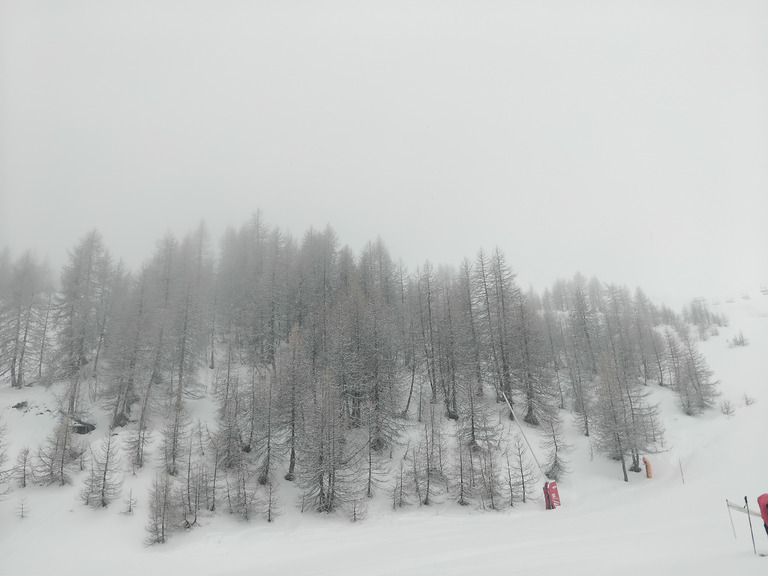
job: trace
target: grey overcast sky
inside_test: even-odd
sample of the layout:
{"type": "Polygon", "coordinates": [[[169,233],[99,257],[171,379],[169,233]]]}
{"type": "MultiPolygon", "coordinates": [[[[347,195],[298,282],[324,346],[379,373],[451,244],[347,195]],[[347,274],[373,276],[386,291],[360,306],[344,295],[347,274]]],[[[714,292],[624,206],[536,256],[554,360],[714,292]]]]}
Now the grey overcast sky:
{"type": "Polygon", "coordinates": [[[216,240],[227,225],[239,226],[259,207],[267,221],[300,237],[307,228],[329,225],[356,251],[378,235],[412,269],[422,261],[455,264],[481,247],[504,249],[522,284],[541,290],[577,271],[610,282],[642,287],[653,297],[676,306],[694,296],[727,297],[768,284],[768,3],[763,0],[681,1],[305,0],[3,0],[0,4],[0,247],[9,246],[14,256],[29,247],[58,267],[82,233],[98,227],[111,251],[133,268],[152,253],[156,240],[169,230],[182,235],[204,218],[216,240]]]}

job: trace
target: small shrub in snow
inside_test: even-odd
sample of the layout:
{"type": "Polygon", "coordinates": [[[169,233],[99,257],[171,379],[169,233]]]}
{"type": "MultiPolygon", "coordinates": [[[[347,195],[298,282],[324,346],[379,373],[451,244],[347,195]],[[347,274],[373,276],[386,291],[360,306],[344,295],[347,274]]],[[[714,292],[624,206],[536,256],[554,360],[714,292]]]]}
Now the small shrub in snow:
{"type": "Polygon", "coordinates": [[[727,399],[723,399],[720,403],[721,412],[725,415],[731,417],[734,413],[734,409],[731,401],[727,399]]]}
{"type": "Polygon", "coordinates": [[[16,514],[19,519],[25,519],[29,514],[29,509],[26,498],[22,497],[18,502],[16,510],[16,514]]]}
{"type": "Polygon", "coordinates": [[[749,340],[745,338],[741,330],[733,339],[730,343],[730,347],[743,347],[749,345],[749,340]]]}

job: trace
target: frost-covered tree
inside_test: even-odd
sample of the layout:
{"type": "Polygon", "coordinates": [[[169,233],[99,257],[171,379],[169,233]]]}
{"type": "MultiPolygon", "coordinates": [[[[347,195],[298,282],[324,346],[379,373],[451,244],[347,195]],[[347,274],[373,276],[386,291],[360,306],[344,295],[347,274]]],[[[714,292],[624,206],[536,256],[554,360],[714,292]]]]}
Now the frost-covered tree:
{"type": "Polygon", "coordinates": [[[48,272],[30,252],[25,252],[11,267],[9,264],[8,277],[4,281],[0,280],[0,380],[8,375],[12,387],[19,388],[40,378],[48,337],[46,333],[50,298],[48,272]]]}
{"type": "Polygon", "coordinates": [[[472,461],[472,451],[477,449],[477,445],[468,444],[462,440],[465,435],[460,426],[456,428],[457,434],[454,442],[453,457],[453,462],[450,486],[450,491],[453,499],[461,506],[469,506],[474,500],[474,493],[473,488],[474,484],[472,461]]]}
{"type": "Polygon", "coordinates": [[[121,460],[118,445],[110,432],[99,444],[96,450],[92,450],[92,456],[90,460],[90,471],[84,482],[84,486],[81,492],[81,498],[85,504],[94,508],[106,507],[119,496],[122,488],[123,478],[121,472],[121,460]]]}
{"type": "Polygon", "coordinates": [[[661,385],[665,385],[665,377],[663,357],[664,346],[662,337],[655,328],[658,323],[656,308],[639,287],[635,292],[633,304],[632,330],[636,339],[641,369],[641,374],[645,384],[653,380],[661,385]]]}
{"type": "Polygon", "coordinates": [[[149,517],[146,529],[147,535],[145,541],[147,545],[166,542],[173,532],[177,528],[178,506],[174,500],[173,487],[173,479],[164,471],[159,471],[155,477],[149,492],[149,517]]]}
{"type": "Polygon", "coordinates": [[[258,472],[257,477],[258,483],[263,486],[273,481],[273,470],[278,457],[281,430],[280,409],[277,403],[278,399],[278,389],[274,373],[268,366],[261,369],[251,367],[249,371],[247,389],[241,400],[242,407],[244,411],[243,449],[254,455],[258,472]]]}
{"type": "Polygon", "coordinates": [[[172,476],[176,476],[181,470],[184,458],[188,452],[192,434],[191,427],[191,422],[188,414],[183,408],[178,410],[174,409],[171,414],[170,418],[167,422],[163,431],[162,444],[163,455],[165,468],[167,473],[172,476]]]}
{"type": "Polygon", "coordinates": [[[478,442],[477,446],[470,451],[470,468],[476,501],[485,509],[501,509],[504,505],[504,484],[502,476],[501,454],[503,425],[497,420],[498,416],[492,416],[488,409],[481,412],[481,418],[477,436],[478,442]]]}
{"type": "Polygon", "coordinates": [[[12,476],[16,484],[20,488],[25,488],[32,478],[33,471],[32,464],[32,456],[28,447],[24,447],[19,452],[17,456],[15,465],[12,470],[12,476]]]}
{"type": "Polygon", "coordinates": [[[621,462],[624,482],[628,482],[627,467],[627,458],[630,458],[630,466],[633,471],[639,471],[640,454],[658,451],[663,441],[663,427],[660,421],[658,407],[650,403],[647,389],[638,383],[628,385],[614,363],[603,354],[599,364],[597,403],[594,424],[594,444],[599,451],[621,462]]]}
{"type": "Polygon", "coordinates": [[[542,306],[541,314],[544,328],[545,350],[546,361],[551,367],[554,384],[553,392],[557,397],[557,407],[561,410],[566,409],[566,389],[567,383],[566,372],[567,364],[566,360],[565,343],[560,327],[561,323],[560,316],[561,312],[554,308],[552,293],[546,289],[541,300],[542,306]]]}
{"type": "Polygon", "coordinates": [[[306,399],[309,403],[304,410],[306,417],[299,442],[298,457],[298,483],[302,491],[302,510],[313,510],[326,513],[336,512],[350,502],[363,496],[366,485],[364,471],[360,459],[362,444],[346,433],[347,425],[343,408],[340,401],[341,394],[333,379],[326,372],[315,382],[314,399],[306,399]]]}
{"type": "Polygon", "coordinates": [[[225,470],[223,486],[224,497],[229,513],[236,515],[246,521],[250,521],[257,512],[258,502],[257,498],[259,486],[256,480],[256,476],[247,459],[243,459],[235,466],[225,470]]]}
{"type": "Polygon", "coordinates": [[[499,392],[503,392],[511,402],[512,398],[511,354],[512,340],[513,295],[517,289],[513,273],[498,248],[490,258],[481,249],[477,255],[474,269],[473,292],[476,304],[478,324],[478,333],[484,353],[486,363],[490,366],[495,389],[499,392]]]}
{"type": "Polygon", "coordinates": [[[593,375],[597,374],[598,339],[599,325],[598,315],[594,302],[587,296],[587,284],[585,278],[577,273],[570,285],[569,314],[570,327],[574,349],[573,361],[578,362],[580,373],[593,375]]]}
{"type": "MultiPolygon", "coordinates": [[[[110,407],[113,428],[126,425],[133,417],[135,404],[139,402],[139,416],[142,435],[146,430],[147,422],[144,405],[150,384],[150,369],[155,353],[154,348],[156,344],[154,331],[157,327],[158,314],[157,301],[152,301],[151,275],[146,267],[136,276],[126,273],[119,268],[115,275],[113,294],[113,304],[110,314],[110,331],[105,353],[108,386],[102,395],[110,407]]],[[[143,443],[138,446],[135,461],[142,462],[143,443]]]]}
{"type": "Polygon", "coordinates": [[[700,414],[705,410],[713,406],[718,396],[717,385],[712,372],[693,340],[687,327],[681,326],[677,331],[667,327],[664,331],[664,336],[666,347],[666,357],[669,368],[670,380],[670,386],[677,395],[679,404],[684,413],[692,416],[700,414]]]}
{"type": "Polygon", "coordinates": [[[260,501],[261,514],[267,522],[271,523],[281,514],[279,485],[275,483],[269,483],[262,486],[263,497],[260,501]]]}
{"type": "Polygon", "coordinates": [[[515,344],[514,363],[516,387],[521,392],[523,417],[526,423],[536,426],[551,412],[554,401],[554,391],[552,385],[552,367],[549,362],[549,356],[546,345],[544,321],[534,305],[535,293],[524,294],[517,288],[513,293],[513,304],[516,310],[515,329],[513,336],[515,344]]]}
{"type": "Polygon", "coordinates": [[[391,491],[392,505],[394,510],[410,505],[415,498],[414,476],[412,473],[413,463],[409,456],[411,446],[407,445],[403,458],[400,458],[395,468],[395,473],[391,491]]]}
{"type": "Polygon", "coordinates": [[[434,274],[434,268],[430,262],[426,262],[422,268],[416,271],[418,279],[416,296],[418,309],[417,328],[419,336],[419,346],[423,355],[425,375],[426,379],[429,384],[431,393],[431,403],[438,402],[438,383],[436,349],[437,343],[435,322],[436,304],[436,280],[434,274]]]}
{"type": "Polygon", "coordinates": [[[18,501],[16,509],[16,516],[20,519],[26,519],[29,515],[29,505],[27,500],[25,497],[21,497],[18,501]]]}
{"type": "Polygon", "coordinates": [[[58,484],[62,486],[71,482],[71,475],[86,450],[73,436],[72,423],[68,417],[63,416],[48,439],[37,448],[33,465],[33,475],[37,483],[45,485],[58,484]]]}
{"type": "Polygon", "coordinates": [[[510,506],[514,506],[515,502],[526,502],[534,492],[534,487],[540,476],[536,468],[529,460],[527,447],[520,435],[516,435],[512,443],[504,453],[505,467],[505,479],[507,484],[510,506]]]}
{"type": "Polygon", "coordinates": [[[312,362],[301,330],[294,328],[291,332],[286,343],[279,347],[277,353],[277,369],[278,400],[277,404],[280,410],[281,427],[284,431],[281,449],[288,453],[288,467],[285,478],[291,482],[295,477],[299,442],[303,429],[304,409],[309,405],[303,401],[305,394],[313,379],[312,370],[312,362]]]}
{"type": "Polygon", "coordinates": [[[423,422],[419,425],[418,442],[414,444],[410,454],[412,465],[413,481],[419,501],[423,505],[428,505],[440,502],[442,497],[445,493],[448,478],[446,466],[448,454],[446,438],[444,437],[441,417],[435,405],[427,398],[422,399],[426,405],[424,409],[425,417],[423,422]]]}
{"type": "Polygon", "coordinates": [[[689,403],[689,408],[692,407],[694,415],[700,413],[714,405],[719,395],[717,388],[718,383],[714,378],[714,373],[699,350],[689,330],[684,328],[678,331],[682,346],[683,381],[677,383],[677,389],[686,388],[688,393],[692,387],[693,401],[689,403]]]}
{"type": "Polygon", "coordinates": [[[184,446],[185,452],[182,467],[179,472],[180,486],[179,490],[184,527],[188,528],[198,525],[198,515],[201,510],[208,510],[214,507],[216,487],[214,481],[217,462],[206,457],[207,446],[211,444],[210,435],[199,421],[190,431],[188,441],[184,446]]]}
{"type": "Polygon", "coordinates": [[[207,343],[205,323],[211,307],[210,295],[212,264],[209,254],[206,229],[201,225],[194,233],[186,236],[175,251],[173,242],[167,243],[171,254],[163,259],[166,295],[164,299],[164,328],[162,333],[168,335],[168,342],[165,369],[161,369],[158,375],[161,379],[168,379],[168,386],[165,390],[170,416],[170,426],[165,429],[167,469],[171,475],[175,474],[179,465],[177,461],[181,454],[179,441],[184,429],[186,398],[199,393],[199,369],[205,360],[207,343]]]}
{"type": "MultiPolygon", "coordinates": [[[[367,433],[367,440],[365,444],[365,485],[364,494],[366,498],[373,498],[374,494],[382,489],[386,482],[388,475],[388,470],[382,452],[387,445],[383,443],[381,421],[377,420],[377,411],[370,399],[363,407],[364,426],[363,431],[367,433]]],[[[391,442],[395,435],[387,434],[391,442]]]]}
{"type": "Polygon", "coordinates": [[[110,277],[112,270],[111,259],[98,232],[94,230],[83,237],[70,253],[61,275],[61,288],[55,299],[55,311],[54,318],[57,326],[58,342],[56,365],[56,375],[70,381],[64,408],[69,415],[77,418],[84,411],[82,384],[90,379],[103,341],[109,297],[110,277]],[[90,364],[90,369],[85,368],[90,364]]]}
{"type": "Polygon", "coordinates": [[[553,413],[542,426],[543,437],[540,444],[547,454],[547,459],[543,466],[543,469],[547,478],[557,481],[561,480],[565,473],[569,472],[569,463],[567,459],[567,454],[573,451],[573,446],[569,444],[565,441],[562,419],[558,413],[553,413]]]}

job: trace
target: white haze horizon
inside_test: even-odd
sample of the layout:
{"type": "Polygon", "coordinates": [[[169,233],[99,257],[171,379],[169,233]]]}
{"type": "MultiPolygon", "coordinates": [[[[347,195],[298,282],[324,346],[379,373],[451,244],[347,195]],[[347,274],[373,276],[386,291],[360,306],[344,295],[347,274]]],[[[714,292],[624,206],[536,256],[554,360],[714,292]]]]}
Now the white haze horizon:
{"type": "Polygon", "coordinates": [[[181,236],[205,220],[215,246],[227,226],[239,227],[259,208],[266,222],[300,238],[308,228],[331,226],[356,253],[377,236],[412,270],[425,261],[452,265],[498,246],[517,272],[520,284],[540,291],[577,272],[611,283],[643,288],[656,301],[678,306],[695,297],[728,298],[768,283],[768,38],[768,4],[759,1],[585,2],[404,1],[252,2],[75,0],[70,2],[7,0],[0,5],[0,250],[7,246],[14,256],[31,247],[58,272],[67,252],[86,231],[97,227],[111,253],[135,270],[167,231],[181,236]]]}

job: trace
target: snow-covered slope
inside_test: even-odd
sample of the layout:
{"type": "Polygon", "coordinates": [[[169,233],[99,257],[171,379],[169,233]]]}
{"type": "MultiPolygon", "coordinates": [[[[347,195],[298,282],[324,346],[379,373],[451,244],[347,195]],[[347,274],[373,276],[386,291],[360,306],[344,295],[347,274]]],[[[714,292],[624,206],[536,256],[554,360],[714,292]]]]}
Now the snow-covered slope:
{"type": "MultiPolygon", "coordinates": [[[[728,316],[731,325],[699,346],[721,382],[722,397],[734,406],[730,417],[715,409],[698,418],[684,416],[664,389],[655,392],[662,407],[667,435],[667,452],[650,456],[654,479],[633,473],[629,483],[622,482],[619,464],[591,455],[585,438],[570,436],[577,449],[571,456],[573,472],[559,484],[563,507],[546,512],[540,500],[499,513],[474,511],[447,504],[392,512],[385,496],[371,504],[366,521],[353,524],[342,518],[301,514],[289,505],[272,525],[259,520],[248,524],[223,514],[201,519],[202,527],[176,535],[166,544],[146,548],[143,543],[147,517],[146,494],[153,475],[150,470],[134,476],[126,470],[122,501],[106,509],[92,510],[78,501],[82,477],[66,488],[31,486],[4,496],[0,502],[0,573],[10,575],[183,574],[410,574],[429,575],[529,573],[583,575],[633,574],[760,575],[768,573],[768,558],[753,554],[747,515],[734,512],[732,529],[725,498],[743,504],[745,494],[753,507],[757,496],[768,491],[768,456],[764,447],[768,436],[768,297],[756,292],[751,299],[713,305],[713,310],[728,316]],[[747,347],[729,347],[729,342],[740,330],[749,341],[747,347]],[[132,515],[122,513],[130,493],[137,501],[132,515]],[[23,519],[16,514],[22,501],[26,511],[23,519]]],[[[53,393],[42,388],[6,389],[0,390],[0,416],[7,427],[11,462],[23,446],[35,447],[48,435],[55,422],[53,393]],[[26,409],[12,407],[26,400],[26,409]]],[[[768,553],[768,537],[759,521],[753,522],[757,552],[768,553]]],[[[283,487],[283,498],[292,499],[291,486],[283,487]]]]}

